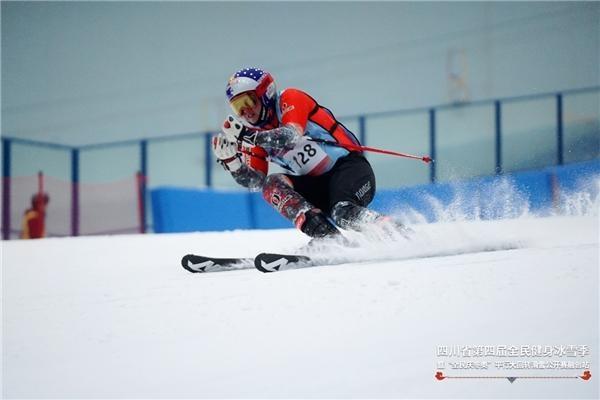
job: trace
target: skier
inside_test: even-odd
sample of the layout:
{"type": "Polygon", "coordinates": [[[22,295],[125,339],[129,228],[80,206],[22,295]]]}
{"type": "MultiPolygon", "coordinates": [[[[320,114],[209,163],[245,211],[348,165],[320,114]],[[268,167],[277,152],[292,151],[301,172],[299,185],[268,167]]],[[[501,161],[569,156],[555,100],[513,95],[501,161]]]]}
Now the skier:
{"type": "Polygon", "coordinates": [[[239,184],[255,191],[262,191],[264,199],[305,234],[313,238],[341,238],[339,228],[359,231],[372,224],[389,224],[389,218],[367,208],[375,195],[376,185],[373,169],[361,151],[348,151],[343,145],[361,145],[354,134],[335,118],[331,111],[324,107],[302,90],[290,87],[278,93],[272,74],[258,68],[245,68],[233,74],[226,85],[226,95],[235,116],[231,115],[224,121],[221,133],[212,138],[213,151],[218,160],[239,184]],[[280,166],[287,172],[268,174],[268,161],[280,166]]]}
{"type": "Polygon", "coordinates": [[[32,196],[31,201],[31,208],[27,209],[24,213],[22,221],[22,231],[20,237],[22,239],[33,239],[44,238],[46,234],[45,231],[45,224],[46,210],[49,200],[49,196],[45,193],[37,193],[32,196]]]}

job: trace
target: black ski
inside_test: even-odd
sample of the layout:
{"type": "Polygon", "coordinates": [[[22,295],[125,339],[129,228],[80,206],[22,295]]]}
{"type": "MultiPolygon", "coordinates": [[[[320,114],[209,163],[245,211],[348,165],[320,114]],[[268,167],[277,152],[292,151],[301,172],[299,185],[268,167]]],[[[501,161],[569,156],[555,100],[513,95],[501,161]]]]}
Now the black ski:
{"type": "Polygon", "coordinates": [[[253,260],[252,258],[219,258],[202,256],[191,254],[183,256],[181,263],[182,267],[188,271],[194,273],[217,272],[251,268],[253,260]]]}
{"type": "Polygon", "coordinates": [[[261,253],[254,258],[254,266],[260,271],[265,273],[308,267],[317,265],[310,257],[301,255],[280,254],[272,253],[261,253]]]}

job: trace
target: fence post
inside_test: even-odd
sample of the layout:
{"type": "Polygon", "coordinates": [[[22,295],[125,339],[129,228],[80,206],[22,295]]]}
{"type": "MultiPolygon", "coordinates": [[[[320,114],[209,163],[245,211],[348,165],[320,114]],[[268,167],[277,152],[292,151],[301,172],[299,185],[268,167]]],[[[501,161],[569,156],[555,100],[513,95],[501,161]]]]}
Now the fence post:
{"type": "Polygon", "coordinates": [[[362,115],[358,117],[359,131],[359,140],[362,145],[366,145],[366,120],[364,115],[362,115]]]}
{"type": "Polygon", "coordinates": [[[430,151],[430,156],[433,161],[429,164],[430,166],[430,182],[435,184],[436,178],[436,120],[435,116],[436,112],[435,108],[431,108],[429,111],[429,117],[430,151]]]}
{"type": "Polygon", "coordinates": [[[140,197],[139,201],[140,213],[140,233],[146,233],[147,227],[146,207],[147,201],[147,178],[148,174],[147,167],[147,140],[142,140],[140,143],[140,173],[141,175],[139,185],[140,197]]]}
{"type": "Polygon", "coordinates": [[[2,164],[2,183],[3,187],[2,204],[2,236],[3,240],[9,240],[10,238],[11,225],[10,216],[10,200],[11,178],[11,140],[2,137],[3,166],[2,164]]]}
{"type": "Polygon", "coordinates": [[[497,175],[503,174],[502,163],[502,147],[501,124],[501,103],[498,99],[495,102],[495,171],[497,175]]]}
{"type": "Polygon", "coordinates": [[[561,93],[556,94],[556,101],[557,123],[557,160],[559,165],[563,165],[564,161],[564,151],[563,147],[564,143],[563,136],[563,98],[561,93]]]}
{"type": "Polygon", "coordinates": [[[79,217],[80,213],[79,196],[79,154],[80,150],[77,148],[73,148],[71,151],[71,236],[79,236],[79,217]]]}
{"type": "Polygon", "coordinates": [[[211,140],[212,136],[210,132],[206,132],[205,135],[205,184],[207,188],[212,188],[212,157],[211,140]]]}

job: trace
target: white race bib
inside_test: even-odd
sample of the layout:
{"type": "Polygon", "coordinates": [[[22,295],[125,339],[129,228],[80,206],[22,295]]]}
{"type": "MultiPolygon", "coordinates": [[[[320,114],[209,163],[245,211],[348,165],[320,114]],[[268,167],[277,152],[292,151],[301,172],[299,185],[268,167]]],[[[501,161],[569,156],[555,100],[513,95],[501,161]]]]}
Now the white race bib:
{"type": "Polygon", "coordinates": [[[293,172],[299,175],[308,175],[328,157],[327,153],[315,142],[303,137],[292,150],[288,151],[282,158],[293,172]]]}

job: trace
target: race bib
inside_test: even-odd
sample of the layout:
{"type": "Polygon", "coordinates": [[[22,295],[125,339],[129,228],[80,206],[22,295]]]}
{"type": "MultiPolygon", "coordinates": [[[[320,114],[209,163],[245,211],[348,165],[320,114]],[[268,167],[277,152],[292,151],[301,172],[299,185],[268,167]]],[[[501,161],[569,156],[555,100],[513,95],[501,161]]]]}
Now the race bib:
{"type": "Polygon", "coordinates": [[[298,175],[309,175],[316,172],[319,166],[323,164],[328,157],[327,153],[315,142],[303,137],[292,150],[288,151],[282,158],[293,172],[298,175]]]}

